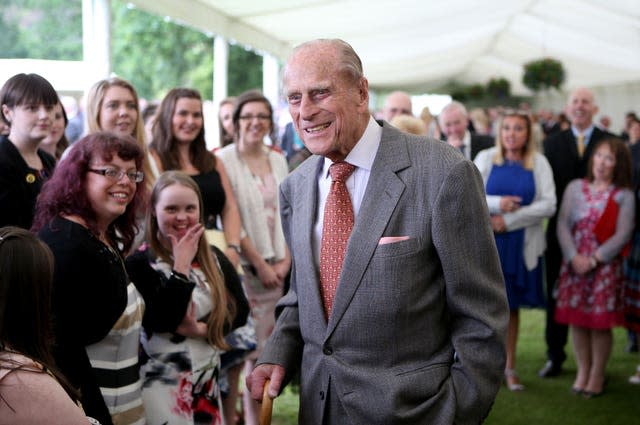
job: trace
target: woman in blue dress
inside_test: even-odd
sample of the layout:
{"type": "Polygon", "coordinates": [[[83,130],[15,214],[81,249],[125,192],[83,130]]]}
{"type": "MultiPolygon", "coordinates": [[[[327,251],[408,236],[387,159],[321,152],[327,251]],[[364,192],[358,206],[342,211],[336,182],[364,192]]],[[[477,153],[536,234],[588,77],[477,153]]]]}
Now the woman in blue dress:
{"type": "Polygon", "coordinates": [[[520,307],[542,307],[545,303],[543,287],[542,255],[546,247],[543,224],[544,219],[552,215],[556,208],[555,186],[550,166],[544,155],[537,152],[532,133],[532,121],[527,113],[508,112],[500,119],[495,147],[480,152],[474,161],[483,177],[487,195],[487,201],[502,267],[510,310],[510,317],[507,336],[507,360],[505,370],[506,386],[512,391],[524,390],[515,371],[520,307]]]}

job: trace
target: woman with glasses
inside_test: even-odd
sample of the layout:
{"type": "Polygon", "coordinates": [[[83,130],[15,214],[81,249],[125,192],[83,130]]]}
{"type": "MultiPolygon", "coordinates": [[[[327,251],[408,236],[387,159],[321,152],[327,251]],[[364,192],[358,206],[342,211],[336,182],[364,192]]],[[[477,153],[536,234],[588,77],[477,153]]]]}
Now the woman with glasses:
{"type": "MultiPolygon", "coordinates": [[[[245,275],[245,289],[251,308],[251,314],[255,327],[258,346],[249,356],[245,364],[245,372],[251,372],[275,324],[275,305],[282,295],[285,281],[290,269],[291,259],[285,241],[279,213],[278,186],[288,173],[288,166],[285,156],[264,144],[264,138],[274,132],[273,112],[270,102],[258,91],[248,91],[238,96],[233,115],[236,143],[223,148],[217,153],[224,163],[228,172],[232,188],[238,202],[242,223],[246,236],[241,240],[242,264],[245,275]]],[[[245,410],[245,424],[258,424],[259,406],[245,390],[244,404],[245,410]]]]}
{"type": "Polygon", "coordinates": [[[482,176],[485,184],[486,197],[505,282],[510,311],[510,316],[507,335],[507,357],[505,371],[505,378],[508,389],[512,391],[520,391],[524,389],[515,371],[516,363],[516,349],[519,325],[519,307],[543,307],[545,303],[542,270],[542,255],[546,247],[543,222],[555,212],[556,206],[555,186],[551,169],[545,156],[537,152],[532,130],[532,122],[529,114],[510,111],[502,116],[499,121],[495,147],[480,151],[474,161],[482,176]]]}
{"type": "Polygon", "coordinates": [[[87,415],[96,418],[103,424],[120,423],[137,424],[145,421],[140,391],[138,356],[140,329],[144,308],[142,296],[129,280],[123,264],[123,256],[130,248],[137,230],[135,223],[136,215],[146,196],[142,168],[144,154],[133,137],[97,132],[80,139],[58,165],[54,174],[45,185],[37,202],[33,228],[53,252],[55,264],[52,297],[55,343],[53,355],[57,365],[75,388],[80,390],[82,405],[87,415]]]}
{"type": "Polygon", "coordinates": [[[35,202],[43,184],[50,177],[55,165],[55,159],[39,147],[41,142],[50,134],[54,116],[54,106],[59,103],[58,95],[50,83],[38,74],[17,74],[5,82],[0,92],[1,120],[9,126],[9,135],[0,135],[0,206],[0,226],[13,225],[28,229],[32,224],[35,202]]]}
{"type": "Polygon", "coordinates": [[[235,199],[231,190],[224,166],[206,147],[202,102],[201,96],[196,90],[185,88],[173,88],[163,99],[156,114],[156,120],[152,129],[153,139],[150,145],[150,150],[160,171],[176,170],[184,172],[196,181],[203,199],[203,211],[205,219],[205,229],[217,229],[217,219],[220,217],[227,248],[224,253],[235,266],[239,266],[240,238],[240,218],[235,199]]]}

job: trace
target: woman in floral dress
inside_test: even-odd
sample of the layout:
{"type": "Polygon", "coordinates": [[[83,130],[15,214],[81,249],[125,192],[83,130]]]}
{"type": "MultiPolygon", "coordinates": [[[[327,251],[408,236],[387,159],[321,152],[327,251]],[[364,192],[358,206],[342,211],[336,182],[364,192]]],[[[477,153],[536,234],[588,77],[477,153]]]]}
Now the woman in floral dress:
{"type": "Polygon", "coordinates": [[[599,143],[589,162],[587,178],[571,181],[564,194],[558,219],[557,236],[564,255],[558,283],[555,317],[557,322],[570,325],[577,366],[577,374],[572,388],[574,392],[590,397],[603,394],[605,379],[605,369],[612,347],[612,327],[623,325],[623,304],[622,300],[623,282],[623,249],[631,237],[634,224],[634,198],[631,189],[631,162],[628,148],[618,139],[605,139],[599,143]],[[597,236],[600,219],[608,203],[618,212],[606,221],[617,223],[605,239],[597,236]]]}
{"type": "Polygon", "coordinates": [[[223,336],[235,313],[235,303],[229,301],[220,267],[204,236],[202,200],[197,184],[183,172],[171,171],[161,175],[154,186],[146,219],[147,242],[134,254],[127,258],[127,270],[133,282],[140,286],[160,288],[177,283],[191,291],[191,304],[177,302],[164,314],[155,314],[154,305],[148,303],[143,326],[142,346],[148,358],[141,368],[143,383],[142,394],[148,425],[190,425],[197,424],[217,425],[224,424],[219,394],[218,381],[221,350],[227,348],[223,336]],[[177,327],[170,325],[174,316],[185,317],[177,327]]]}

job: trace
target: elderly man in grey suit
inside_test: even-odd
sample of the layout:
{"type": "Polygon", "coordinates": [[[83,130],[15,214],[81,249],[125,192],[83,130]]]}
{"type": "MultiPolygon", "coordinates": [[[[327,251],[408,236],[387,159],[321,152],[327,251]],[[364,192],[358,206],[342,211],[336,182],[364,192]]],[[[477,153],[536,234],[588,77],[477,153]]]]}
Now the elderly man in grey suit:
{"type": "Polygon", "coordinates": [[[264,383],[269,379],[268,397],[275,398],[297,369],[301,374],[299,424],[479,424],[487,415],[501,383],[505,362],[505,335],[508,316],[506,297],[480,176],[474,165],[446,143],[399,132],[385,122],[377,123],[368,112],[368,83],[363,75],[361,61],[350,45],[340,40],[315,40],[296,47],[284,70],[284,88],[296,129],[313,155],[280,184],[280,198],[284,232],[293,256],[291,288],[278,304],[279,319],[258,364],[246,381],[254,399],[261,401],[264,383]],[[349,176],[334,177],[333,167],[353,170],[349,176]],[[345,208],[353,212],[336,218],[345,208]]]}

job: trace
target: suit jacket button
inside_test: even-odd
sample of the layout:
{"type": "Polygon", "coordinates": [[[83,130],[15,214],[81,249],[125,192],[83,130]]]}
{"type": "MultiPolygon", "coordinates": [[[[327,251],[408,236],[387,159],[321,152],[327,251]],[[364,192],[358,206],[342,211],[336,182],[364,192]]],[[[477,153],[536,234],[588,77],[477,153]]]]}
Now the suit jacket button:
{"type": "Polygon", "coordinates": [[[332,348],[328,347],[324,347],[323,349],[323,353],[326,355],[332,355],[333,351],[332,348]]]}

